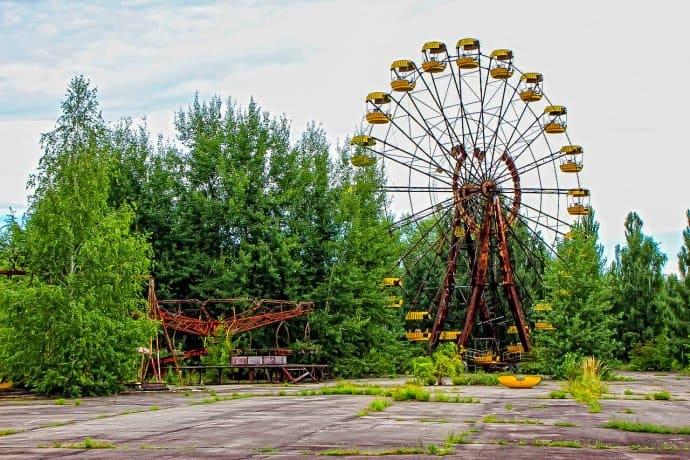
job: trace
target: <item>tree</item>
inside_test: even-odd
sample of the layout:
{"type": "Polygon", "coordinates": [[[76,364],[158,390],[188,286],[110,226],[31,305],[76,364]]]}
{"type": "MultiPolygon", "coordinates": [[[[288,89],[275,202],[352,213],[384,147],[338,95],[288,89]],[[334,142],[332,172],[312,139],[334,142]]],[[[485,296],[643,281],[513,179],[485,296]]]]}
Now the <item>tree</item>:
{"type": "Polygon", "coordinates": [[[666,283],[665,295],[669,306],[671,319],[667,325],[668,337],[668,347],[666,351],[671,359],[674,366],[688,366],[690,362],[690,344],[687,339],[690,335],[690,210],[686,210],[686,214],[688,221],[688,225],[683,232],[683,245],[678,254],[679,277],[675,275],[669,276],[666,283]]]}
{"type": "Polygon", "coordinates": [[[105,125],[98,110],[96,91],[84,77],[76,77],[70,83],[56,128],[42,137],[43,154],[37,174],[31,177],[29,184],[33,189],[25,230],[18,231],[24,267],[32,276],[14,279],[0,284],[0,312],[4,324],[0,331],[0,372],[33,391],[77,396],[85,394],[106,394],[118,390],[124,382],[136,375],[137,346],[147,345],[154,328],[146,318],[146,305],[142,295],[149,264],[150,248],[144,238],[131,232],[134,213],[126,206],[115,208],[108,204],[113,163],[105,125]]]}
{"type": "Polygon", "coordinates": [[[653,239],[642,232],[643,221],[636,213],[630,212],[626,218],[625,227],[626,246],[617,246],[615,259],[610,270],[614,278],[613,300],[613,312],[620,320],[617,326],[617,336],[621,338],[623,345],[621,358],[629,358],[635,346],[651,341],[664,333],[670,319],[669,310],[662,296],[665,282],[662,270],[667,258],[659,249],[658,244],[653,239]]]}
{"type": "Polygon", "coordinates": [[[402,339],[404,328],[398,312],[384,307],[386,298],[380,286],[383,278],[390,275],[395,268],[399,254],[396,236],[389,233],[390,224],[384,214],[385,196],[381,186],[384,180],[382,172],[376,168],[352,168],[344,150],[341,162],[336,166],[334,190],[336,197],[333,212],[337,231],[329,248],[332,260],[327,282],[323,284],[315,295],[321,306],[313,316],[313,328],[315,339],[323,346],[325,358],[331,363],[335,372],[340,376],[377,375],[398,372],[408,367],[411,351],[409,345],[402,339]]]}
{"type": "Polygon", "coordinates": [[[598,225],[592,213],[573,227],[573,237],[560,242],[557,247],[557,257],[547,263],[544,279],[547,300],[551,303],[553,310],[549,312],[549,320],[556,329],[552,331],[535,331],[535,346],[540,370],[562,377],[566,374],[568,363],[575,362],[586,356],[595,356],[604,360],[613,358],[614,353],[618,346],[615,329],[616,317],[612,314],[610,278],[604,272],[603,248],[598,242],[598,225]]]}

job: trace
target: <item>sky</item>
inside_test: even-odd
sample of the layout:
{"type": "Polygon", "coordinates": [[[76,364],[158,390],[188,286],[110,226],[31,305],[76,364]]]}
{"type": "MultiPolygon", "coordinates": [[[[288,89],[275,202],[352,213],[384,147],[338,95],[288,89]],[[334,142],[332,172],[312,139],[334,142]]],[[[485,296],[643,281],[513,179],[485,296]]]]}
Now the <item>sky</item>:
{"type": "Polygon", "coordinates": [[[53,128],[70,79],[83,73],[97,88],[104,119],[115,122],[124,116],[146,121],[151,131],[172,139],[174,112],[186,109],[197,91],[201,99],[230,96],[245,107],[251,98],[273,115],[286,114],[296,137],[311,120],[323,126],[333,147],[361,125],[367,92],[388,88],[390,63],[397,59],[421,60],[421,46],[429,40],[445,41],[451,49],[459,38],[478,37],[484,50],[512,48],[517,68],[542,72],[548,99],[568,107],[568,131],[571,139],[585,148],[582,185],[590,189],[605,253],[611,261],[615,245],[624,242],[624,220],[629,211],[636,211],[644,221],[644,231],[659,242],[661,250],[670,257],[664,271],[676,272],[682,232],[687,225],[685,210],[690,208],[689,159],[686,139],[690,93],[683,87],[690,65],[686,55],[690,37],[683,1],[603,1],[553,2],[405,0],[201,1],[0,1],[0,216],[12,208],[21,212],[27,204],[26,181],[40,159],[40,134],[53,128]]]}

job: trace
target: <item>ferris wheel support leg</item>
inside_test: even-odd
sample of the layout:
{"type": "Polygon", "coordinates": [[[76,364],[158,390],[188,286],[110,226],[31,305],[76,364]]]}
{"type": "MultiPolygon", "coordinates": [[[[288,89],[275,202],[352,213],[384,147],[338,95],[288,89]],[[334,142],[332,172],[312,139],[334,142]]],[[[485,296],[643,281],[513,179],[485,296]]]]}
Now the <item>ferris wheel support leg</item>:
{"type": "Polygon", "coordinates": [[[498,240],[498,250],[502,275],[502,279],[501,283],[505,291],[509,306],[517,328],[519,338],[525,352],[531,351],[531,344],[528,336],[520,297],[514,282],[512,268],[510,262],[506,234],[506,224],[498,197],[495,198],[496,218],[496,224],[498,240]]]}
{"type": "Polygon", "coordinates": [[[458,346],[466,347],[467,346],[477,310],[479,309],[482,302],[482,297],[486,281],[487,269],[488,271],[490,233],[492,216],[494,205],[492,201],[488,199],[484,222],[481,228],[478,247],[478,255],[473,266],[471,282],[471,295],[468,304],[464,326],[460,337],[457,343],[458,346]]]}
{"type": "MultiPolygon", "coordinates": [[[[448,312],[449,304],[455,288],[455,274],[457,266],[457,262],[459,249],[459,239],[453,231],[450,243],[450,248],[442,295],[440,300],[429,340],[429,349],[434,350],[438,344],[440,335],[444,327],[448,312]]],[[[453,228],[461,224],[461,217],[459,212],[456,207],[453,223],[453,228]]]]}

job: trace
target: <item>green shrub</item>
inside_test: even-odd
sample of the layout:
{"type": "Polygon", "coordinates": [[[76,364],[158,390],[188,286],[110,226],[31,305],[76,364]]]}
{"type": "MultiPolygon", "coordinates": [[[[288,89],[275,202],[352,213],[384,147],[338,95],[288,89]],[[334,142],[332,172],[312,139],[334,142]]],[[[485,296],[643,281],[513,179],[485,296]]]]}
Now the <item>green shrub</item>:
{"type": "Polygon", "coordinates": [[[664,336],[660,336],[655,339],[635,346],[632,351],[630,365],[632,369],[644,371],[658,371],[671,370],[673,367],[673,358],[674,354],[668,339],[664,336]]]}
{"type": "Polygon", "coordinates": [[[455,376],[452,380],[454,385],[484,385],[489,386],[498,385],[498,377],[497,375],[481,372],[482,371],[474,373],[462,373],[455,376]]]}
{"type": "Polygon", "coordinates": [[[430,401],[430,392],[426,390],[420,386],[412,385],[407,385],[394,388],[391,393],[391,397],[396,401],[405,401],[409,400],[426,401],[430,401]]]}

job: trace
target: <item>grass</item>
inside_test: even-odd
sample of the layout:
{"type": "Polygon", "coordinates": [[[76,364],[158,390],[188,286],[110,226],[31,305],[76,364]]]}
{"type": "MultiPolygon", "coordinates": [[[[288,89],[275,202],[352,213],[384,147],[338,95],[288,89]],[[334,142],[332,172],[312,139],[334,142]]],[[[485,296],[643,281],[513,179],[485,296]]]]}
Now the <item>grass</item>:
{"type": "Polygon", "coordinates": [[[156,405],[152,405],[154,406],[150,406],[149,410],[151,411],[155,411],[160,410],[160,407],[156,405]]]}
{"type": "Polygon", "coordinates": [[[72,423],[71,421],[56,421],[47,423],[41,425],[41,428],[58,427],[66,425],[72,423]]]}
{"type": "Polygon", "coordinates": [[[602,427],[607,428],[618,429],[623,431],[662,434],[673,434],[690,435],[690,426],[672,427],[674,426],[656,425],[651,423],[643,422],[618,419],[612,419],[605,423],[602,427]]]}
{"type": "Polygon", "coordinates": [[[424,389],[423,387],[415,385],[406,385],[404,386],[396,387],[392,389],[391,393],[391,397],[396,401],[405,401],[409,400],[424,401],[430,401],[430,392],[424,389]]]}
{"type": "Polygon", "coordinates": [[[624,413],[627,414],[634,414],[635,412],[635,411],[629,408],[625,408],[627,409],[624,409],[624,413]]]}
{"type": "Polygon", "coordinates": [[[671,398],[671,394],[667,391],[659,391],[661,392],[656,392],[652,394],[652,398],[655,400],[670,400],[671,398]]]}
{"type": "Polygon", "coordinates": [[[21,431],[22,430],[8,429],[0,429],[0,436],[6,436],[15,434],[21,431]]]}
{"type": "Polygon", "coordinates": [[[433,418],[421,418],[420,417],[419,422],[426,423],[448,423],[449,421],[448,419],[442,418],[437,418],[439,419],[433,418]]]}
{"type": "Polygon", "coordinates": [[[80,449],[104,449],[115,448],[115,445],[107,441],[94,440],[87,436],[81,443],[71,444],[63,444],[59,442],[54,443],[51,447],[57,448],[80,449]]]}
{"type": "Polygon", "coordinates": [[[629,396],[634,394],[634,392],[632,390],[628,389],[627,388],[624,392],[624,394],[629,396]]]}
{"type": "Polygon", "coordinates": [[[64,405],[66,404],[66,400],[63,398],[59,398],[54,401],[55,406],[56,405],[64,405]]]}
{"type": "Polygon", "coordinates": [[[451,448],[453,445],[462,444],[468,444],[472,442],[468,438],[471,434],[479,431],[475,429],[470,429],[459,434],[455,434],[451,432],[445,440],[443,445],[447,448],[451,448]]]}
{"type": "Polygon", "coordinates": [[[463,373],[452,378],[453,385],[478,385],[493,386],[499,384],[498,380],[498,376],[494,374],[490,374],[482,372],[478,372],[474,373],[463,373]]]}
{"type": "Polygon", "coordinates": [[[458,396],[452,397],[443,392],[435,392],[433,396],[433,401],[437,402],[454,403],[480,403],[480,400],[475,398],[469,397],[460,397],[458,396]]]}
{"type": "Polygon", "coordinates": [[[274,447],[265,447],[263,448],[257,448],[253,450],[258,454],[273,455],[280,453],[278,449],[274,447]]]}
{"type": "Polygon", "coordinates": [[[362,410],[357,414],[360,416],[365,416],[372,412],[381,412],[383,411],[392,404],[389,400],[383,399],[378,399],[378,398],[371,402],[367,409],[362,410]]]}
{"type": "Polygon", "coordinates": [[[234,393],[228,396],[218,396],[217,394],[213,394],[211,398],[205,398],[201,400],[197,401],[190,402],[189,405],[198,405],[215,403],[215,402],[232,400],[241,399],[260,396],[273,396],[270,394],[242,394],[234,393]]]}
{"type": "Polygon", "coordinates": [[[518,424],[524,424],[543,425],[544,423],[543,421],[531,419],[498,419],[494,414],[490,414],[486,416],[481,420],[485,423],[495,423],[518,424]]]}
{"type": "Polygon", "coordinates": [[[549,393],[549,398],[552,399],[566,399],[568,398],[568,394],[566,391],[562,390],[554,390],[549,393]]]}
{"type": "Polygon", "coordinates": [[[129,410],[124,410],[118,413],[118,415],[125,415],[142,412],[145,410],[143,409],[127,409],[129,410]]]}
{"type": "Polygon", "coordinates": [[[554,424],[554,426],[567,427],[577,427],[578,425],[574,423],[570,422],[556,421],[554,424]]]}
{"type": "Polygon", "coordinates": [[[544,447],[555,447],[578,448],[582,448],[583,446],[579,441],[575,440],[534,440],[532,444],[535,446],[544,447]]]}
{"type": "Polygon", "coordinates": [[[505,404],[504,407],[506,410],[511,411],[513,410],[513,405],[511,404],[505,404]]]}
{"type": "Polygon", "coordinates": [[[356,448],[341,448],[325,450],[318,453],[317,455],[324,456],[371,456],[373,457],[389,455],[405,455],[424,454],[428,453],[434,455],[440,455],[432,452],[431,445],[427,448],[421,447],[398,447],[381,450],[363,450],[356,448]]]}

